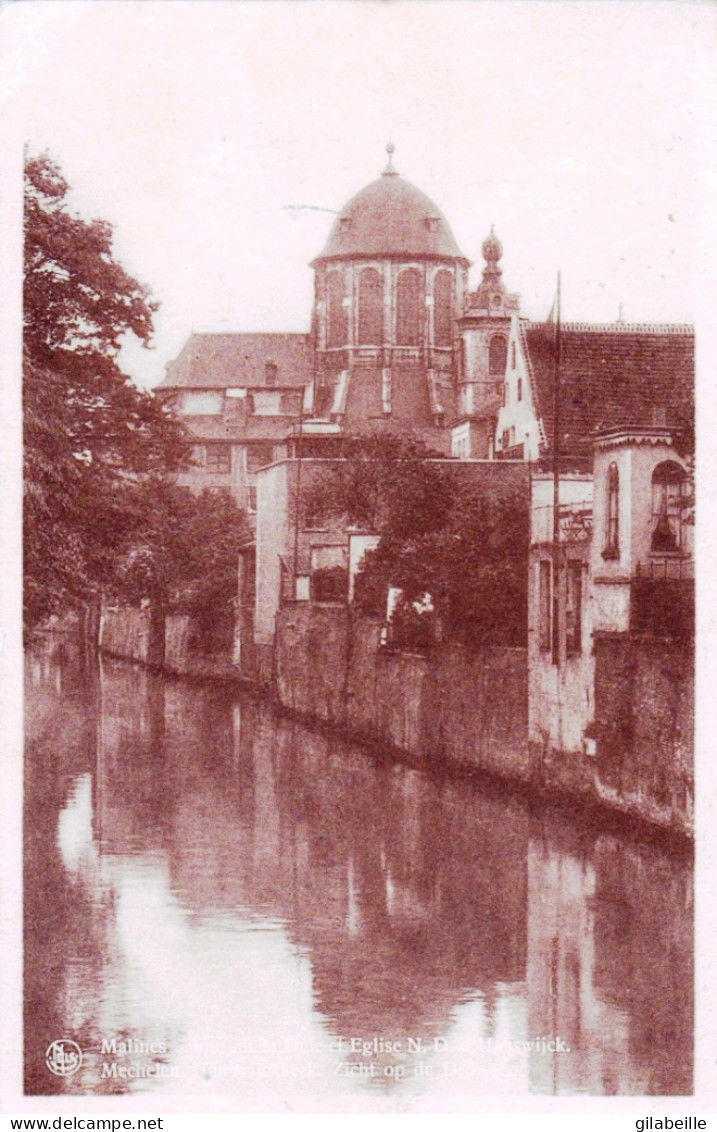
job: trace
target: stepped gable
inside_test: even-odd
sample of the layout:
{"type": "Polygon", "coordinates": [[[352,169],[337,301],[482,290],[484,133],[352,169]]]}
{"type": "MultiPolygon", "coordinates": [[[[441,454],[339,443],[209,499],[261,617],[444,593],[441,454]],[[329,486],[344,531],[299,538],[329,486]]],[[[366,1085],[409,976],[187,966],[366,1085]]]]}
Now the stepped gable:
{"type": "MultiPolygon", "coordinates": [[[[563,455],[590,456],[595,431],[612,427],[666,425],[675,431],[677,441],[687,452],[694,447],[694,329],[688,325],[646,324],[604,324],[569,323],[561,325],[561,353],[560,450],[563,455]]],[[[537,415],[542,418],[549,447],[554,447],[554,390],[555,356],[554,325],[521,320],[521,334],[529,368],[537,415]]]]}
{"type": "Polygon", "coordinates": [[[176,359],[168,364],[165,376],[156,388],[160,390],[177,389],[222,389],[234,387],[259,387],[266,384],[266,363],[272,363],[277,366],[275,386],[298,386],[310,384],[313,374],[312,365],[313,361],[309,335],[293,333],[193,333],[176,359]]]}

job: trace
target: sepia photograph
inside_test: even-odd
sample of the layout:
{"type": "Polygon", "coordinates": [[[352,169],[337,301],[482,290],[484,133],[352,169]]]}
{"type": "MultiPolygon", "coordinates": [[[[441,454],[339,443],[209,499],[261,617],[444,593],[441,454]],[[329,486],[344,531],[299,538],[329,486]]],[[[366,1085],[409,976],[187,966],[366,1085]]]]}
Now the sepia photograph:
{"type": "Polygon", "coordinates": [[[0,5],[9,225],[3,295],[16,291],[14,329],[4,335],[8,434],[17,433],[18,696],[7,764],[18,770],[3,843],[15,911],[5,927],[10,1013],[18,1012],[17,1041],[5,1037],[5,1113],[628,1113],[693,1119],[713,1111],[715,1044],[695,916],[694,865],[709,862],[713,785],[695,772],[695,654],[709,619],[695,599],[696,564],[706,560],[695,517],[711,487],[696,459],[706,285],[707,154],[703,78],[717,62],[717,15],[712,3],[556,0],[24,0],[0,5]]]}

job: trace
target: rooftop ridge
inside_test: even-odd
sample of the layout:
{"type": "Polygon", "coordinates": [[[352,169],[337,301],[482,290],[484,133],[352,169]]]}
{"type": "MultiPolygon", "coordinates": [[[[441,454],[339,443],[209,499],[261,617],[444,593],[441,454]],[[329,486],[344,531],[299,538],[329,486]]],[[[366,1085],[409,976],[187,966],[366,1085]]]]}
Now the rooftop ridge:
{"type": "MultiPolygon", "coordinates": [[[[694,325],[687,323],[607,323],[567,322],[561,321],[561,330],[606,333],[642,333],[694,335],[694,325]]],[[[534,329],[543,328],[551,324],[545,321],[538,321],[527,319],[521,319],[527,329],[534,329]]]]}

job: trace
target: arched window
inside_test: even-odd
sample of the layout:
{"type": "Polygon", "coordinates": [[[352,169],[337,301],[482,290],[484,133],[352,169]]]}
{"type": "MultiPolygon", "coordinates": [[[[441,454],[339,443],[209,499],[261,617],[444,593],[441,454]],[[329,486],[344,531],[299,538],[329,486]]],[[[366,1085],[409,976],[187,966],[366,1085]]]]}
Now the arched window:
{"type": "Polygon", "coordinates": [[[348,342],[348,313],[344,305],[345,291],[345,285],[343,273],[336,271],[329,273],[327,280],[327,303],[328,313],[327,344],[329,348],[334,347],[346,346],[348,342]]]}
{"type": "Polygon", "coordinates": [[[491,338],[489,346],[489,374],[503,376],[506,370],[507,356],[507,339],[502,335],[496,335],[491,338]]]}
{"type": "Polygon", "coordinates": [[[381,275],[375,268],[367,268],[361,271],[359,278],[358,319],[358,345],[381,345],[383,338],[383,301],[381,275]]]}
{"type": "Polygon", "coordinates": [[[609,467],[607,481],[606,520],[606,537],[603,555],[603,559],[619,559],[619,471],[616,463],[612,462],[609,467]]]}
{"type": "Polygon", "coordinates": [[[676,461],[664,461],[654,469],[652,477],[652,520],[651,549],[656,552],[680,551],[682,547],[682,516],[685,492],[686,475],[684,470],[676,461]]]}
{"type": "Polygon", "coordinates": [[[436,275],[434,282],[433,294],[434,298],[434,345],[438,347],[450,347],[452,342],[452,321],[453,279],[452,274],[446,270],[440,270],[436,275]]]}
{"type": "Polygon", "coordinates": [[[420,321],[420,305],[422,286],[421,272],[413,267],[401,272],[398,277],[396,287],[396,343],[400,346],[415,346],[419,344],[420,321]]]}

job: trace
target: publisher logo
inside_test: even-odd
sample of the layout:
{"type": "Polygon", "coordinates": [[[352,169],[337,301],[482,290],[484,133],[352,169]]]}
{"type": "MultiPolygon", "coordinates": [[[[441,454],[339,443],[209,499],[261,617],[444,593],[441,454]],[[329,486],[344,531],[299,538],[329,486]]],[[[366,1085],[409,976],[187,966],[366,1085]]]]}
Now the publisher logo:
{"type": "Polygon", "coordinates": [[[61,1077],[71,1077],[81,1068],[83,1057],[80,1046],[75,1042],[69,1039],[61,1039],[52,1042],[46,1052],[46,1064],[49,1070],[54,1074],[61,1077]]]}

